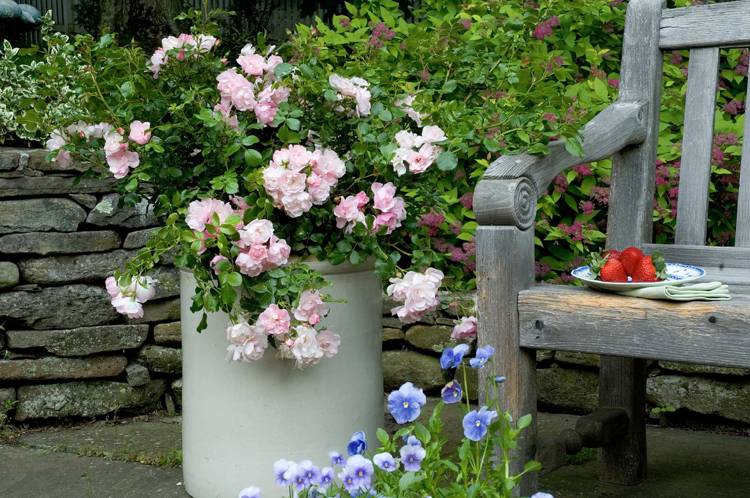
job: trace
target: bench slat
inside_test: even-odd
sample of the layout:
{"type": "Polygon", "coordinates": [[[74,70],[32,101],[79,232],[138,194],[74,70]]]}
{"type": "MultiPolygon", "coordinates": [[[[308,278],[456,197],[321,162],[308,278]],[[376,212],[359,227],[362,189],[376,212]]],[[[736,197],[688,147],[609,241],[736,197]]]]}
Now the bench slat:
{"type": "Polygon", "coordinates": [[[744,1],[722,3],[664,10],[660,24],[660,37],[659,44],[661,49],[670,49],[715,46],[737,46],[750,45],[750,24],[748,20],[750,16],[750,2],[744,1]]]}
{"type": "Polygon", "coordinates": [[[520,343],[523,347],[586,352],[597,354],[678,361],[721,366],[750,367],[750,296],[737,294],[732,301],[676,303],[624,297],[567,286],[536,286],[519,294],[520,343]]]}
{"type": "Polygon", "coordinates": [[[688,83],[685,110],[684,133],[682,147],[676,233],[675,240],[677,244],[703,244],[706,240],[708,200],[708,186],[710,178],[710,165],[716,100],[719,56],[719,47],[691,49],[688,71],[688,83]]]}
{"type": "MultiPolygon", "coordinates": [[[[750,119],[745,119],[743,134],[743,142],[741,163],[737,218],[736,223],[736,232],[735,245],[741,247],[750,247],[750,119]]],[[[747,95],[750,95],[750,78],[748,78],[748,88],[747,95]]]]}
{"type": "Polygon", "coordinates": [[[662,253],[668,261],[696,265],[704,267],[729,267],[737,269],[744,269],[747,276],[747,280],[750,284],[750,248],[738,247],[726,247],[691,245],[651,244],[645,244],[644,251],[648,254],[658,251],[662,253]]]}

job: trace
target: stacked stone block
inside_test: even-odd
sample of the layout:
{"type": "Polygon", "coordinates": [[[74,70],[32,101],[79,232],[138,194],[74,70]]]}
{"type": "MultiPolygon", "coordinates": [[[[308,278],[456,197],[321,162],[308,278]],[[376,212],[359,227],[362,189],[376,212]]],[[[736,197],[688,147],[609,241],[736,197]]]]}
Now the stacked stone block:
{"type": "Polygon", "coordinates": [[[104,279],[143,246],[159,222],[145,201],[134,208],[121,207],[111,179],[81,177],[82,165],[63,170],[46,161],[44,150],[0,148],[0,412],[17,421],[71,417],[88,417],[148,411],[161,407],[174,409],[176,395],[171,388],[181,373],[179,322],[179,280],[177,270],[167,265],[157,268],[153,275],[160,281],[155,301],[147,303],[143,320],[129,321],[115,312],[104,286],[104,279]]]}
{"type": "MultiPolygon", "coordinates": [[[[119,207],[112,180],[81,178],[82,165],[63,170],[45,160],[44,150],[0,148],[0,423],[9,418],[18,421],[42,420],[51,423],[62,417],[96,417],[164,409],[171,413],[180,409],[182,391],[179,309],[179,281],[177,271],[166,263],[154,273],[160,282],[156,299],[146,304],[144,318],[129,321],[113,311],[103,280],[144,245],[159,223],[145,202],[132,209],[119,207]]],[[[650,407],[668,407],[701,415],[718,416],[733,422],[750,423],[750,370],[684,364],[661,361],[650,364],[647,388],[650,407]]],[[[419,323],[403,325],[389,313],[394,304],[385,300],[383,316],[383,367],[386,393],[409,380],[436,396],[447,380],[439,365],[440,349],[447,343],[459,309],[473,303],[475,296],[443,296],[443,307],[419,323]]],[[[543,409],[577,413],[591,412],[598,403],[598,356],[579,353],[537,351],[539,400],[543,409]]],[[[469,370],[469,393],[476,398],[477,375],[469,370]]],[[[515,372],[498,372],[510,377],[515,372]]]]}

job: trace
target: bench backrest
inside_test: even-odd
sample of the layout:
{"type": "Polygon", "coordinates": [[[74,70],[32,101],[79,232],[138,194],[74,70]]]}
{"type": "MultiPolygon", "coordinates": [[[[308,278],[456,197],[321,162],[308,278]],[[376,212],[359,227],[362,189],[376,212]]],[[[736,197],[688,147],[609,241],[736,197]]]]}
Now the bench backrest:
{"type": "MultiPolygon", "coordinates": [[[[662,50],[690,49],[679,189],[675,243],[679,245],[705,245],[706,239],[711,159],[719,68],[719,48],[750,46],[750,1],[746,0],[676,9],[663,9],[663,0],[631,0],[628,9],[623,50],[620,99],[625,101],[644,100],[649,101],[648,136],[642,144],[628,149],[614,157],[609,222],[608,245],[615,247],[650,242],[655,163],[659,124],[658,113],[662,81],[662,50]]],[[[750,248],[750,120],[745,120],[738,203],[736,246],[750,248]]]]}

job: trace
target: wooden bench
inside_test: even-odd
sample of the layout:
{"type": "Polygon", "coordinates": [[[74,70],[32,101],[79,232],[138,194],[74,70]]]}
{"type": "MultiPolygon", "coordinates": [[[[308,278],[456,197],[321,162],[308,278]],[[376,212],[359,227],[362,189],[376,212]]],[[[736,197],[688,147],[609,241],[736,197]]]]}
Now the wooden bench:
{"type": "MultiPolygon", "coordinates": [[[[646,476],[645,397],[646,359],[663,359],[725,366],[750,367],[750,137],[750,118],[745,124],[735,247],[706,247],[708,191],[720,46],[750,46],[750,0],[665,10],[663,0],[631,0],[628,7],[622,59],[619,100],[595,117],[582,130],[585,158],[569,155],[562,143],[552,143],[550,155],[542,157],[527,154],[501,157],[490,166],[476,189],[478,298],[480,343],[492,344],[498,352],[499,372],[507,376],[503,396],[514,417],[536,412],[535,347],[602,354],[599,383],[600,410],[579,425],[590,427],[580,439],[600,448],[601,480],[634,485],[646,476]],[[634,245],[663,252],[669,260],[706,266],[708,278],[729,283],[733,301],[676,303],[629,298],[572,287],[534,284],[534,223],[537,200],[557,174],[576,164],[613,158],[608,224],[607,247],[619,248],[634,245]],[[661,50],[690,49],[690,54],[675,245],[651,245],[652,218],[663,55],[661,50]],[[616,427],[617,431],[605,434],[607,427],[616,427]]],[[[536,455],[535,426],[524,434],[517,451],[519,466],[536,455]]],[[[519,492],[526,496],[536,490],[535,476],[524,479],[519,492]]]]}

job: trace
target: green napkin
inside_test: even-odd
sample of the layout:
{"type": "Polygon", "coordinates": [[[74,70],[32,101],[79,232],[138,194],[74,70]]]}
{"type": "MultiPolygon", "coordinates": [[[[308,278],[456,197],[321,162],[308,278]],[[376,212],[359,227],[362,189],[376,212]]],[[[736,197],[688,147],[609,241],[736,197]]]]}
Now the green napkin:
{"type": "Polygon", "coordinates": [[[699,300],[710,301],[731,300],[730,296],[728,286],[720,282],[712,282],[678,285],[668,285],[653,287],[647,287],[626,291],[617,292],[619,294],[625,296],[649,299],[679,301],[690,301],[699,300]]]}

